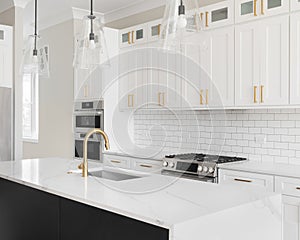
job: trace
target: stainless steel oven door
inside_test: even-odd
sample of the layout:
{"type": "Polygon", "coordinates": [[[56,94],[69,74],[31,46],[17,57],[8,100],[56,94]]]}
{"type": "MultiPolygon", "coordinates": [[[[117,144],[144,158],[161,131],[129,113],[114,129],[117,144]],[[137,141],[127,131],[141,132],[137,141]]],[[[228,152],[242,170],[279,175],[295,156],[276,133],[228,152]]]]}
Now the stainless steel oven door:
{"type": "MultiPolygon", "coordinates": [[[[99,138],[101,137],[97,135],[93,135],[88,142],[87,155],[88,160],[93,160],[98,161],[102,160],[102,142],[99,138]]],[[[84,138],[85,134],[83,133],[76,133],[75,142],[75,158],[82,159],[83,157],[83,150],[84,138]],[[77,137],[80,136],[82,137],[77,137]]]]}
{"type": "Polygon", "coordinates": [[[194,180],[205,182],[216,183],[218,183],[218,178],[216,177],[201,176],[197,175],[190,174],[186,173],[182,173],[174,171],[162,170],[161,174],[163,175],[170,176],[178,178],[184,178],[194,180]]]}
{"type": "Polygon", "coordinates": [[[104,116],[103,111],[99,111],[95,112],[76,112],[74,116],[75,128],[75,132],[87,132],[92,129],[97,128],[103,129],[104,127],[104,116]]]}

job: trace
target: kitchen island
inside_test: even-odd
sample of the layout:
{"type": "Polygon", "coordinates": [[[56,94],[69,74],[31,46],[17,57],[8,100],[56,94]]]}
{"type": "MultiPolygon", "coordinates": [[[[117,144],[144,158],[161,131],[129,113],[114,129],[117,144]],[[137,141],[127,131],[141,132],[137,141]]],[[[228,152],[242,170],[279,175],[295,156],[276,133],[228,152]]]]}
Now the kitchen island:
{"type": "MultiPolygon", "coordinates": [[[[128,170],[121,170],[140,177],[122,181],[115,181],[94,177],[82,178],[79,172],[73,171],[80,162],[72,160],[55,158],[34,159],[12,162],[0,162],[0,228],[1,236],[6,240],[32,239],[55,240],[77,239],[126,240],[197,240],[201,239],[212,240],[250,240],[281,239],[281,196],[256,187],[227,186],[153,174],[142,175],[128,170]]],[[[103,169],[102,164],[90,164],[90,169],[103,169]]]]}

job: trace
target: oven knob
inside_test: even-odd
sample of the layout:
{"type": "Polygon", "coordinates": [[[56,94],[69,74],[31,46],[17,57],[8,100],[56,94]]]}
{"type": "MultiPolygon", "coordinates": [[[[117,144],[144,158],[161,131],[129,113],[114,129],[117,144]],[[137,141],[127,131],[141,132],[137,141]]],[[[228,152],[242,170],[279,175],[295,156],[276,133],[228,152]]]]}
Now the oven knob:
{"type": "Polygon", "coordinates": [[[169,167],[174,168],[175,164],[172,162],[170,162],[169,165],[169,167]]]}
{"type": "Polygon", "coordinates": [[[205,165],[203,168],[203,172],[206,173],[208,172],[208,169],[205,165]]]}
{"type": "Polygon", "coordinates": [[[168,162],[166,161],[163,162],[163,167],[167,167],[168,166],[168,162]]]}
{"type": "Polygon", "coordinates": [[[198,172],[202,172],[203,171],[203,167],[199,165],[198,168],[198,172]]]}
{"type": "Polygon", "coordinates": [[[214,168],[210,167],[209,166],[209,171],[208,169],[209,173],[214,173],[214,168]]]}

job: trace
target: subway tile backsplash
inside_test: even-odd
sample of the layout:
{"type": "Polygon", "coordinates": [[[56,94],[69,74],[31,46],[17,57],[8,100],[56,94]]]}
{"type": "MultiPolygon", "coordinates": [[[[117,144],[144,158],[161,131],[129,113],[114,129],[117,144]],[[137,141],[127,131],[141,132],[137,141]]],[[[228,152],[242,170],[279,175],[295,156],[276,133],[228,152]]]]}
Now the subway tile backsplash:
{"type": "Polygon", "coordinates": [[[163,147],[163,151],[171,153],[188,152],[202,152],[212,154],[219,154],[231,156],[239,156],[246,157],[253,161],[300,164],[300,109],[269,109],[247,110],[182,111],[181,111],[142,109],[134,112],[134,136],[135,144],[140,147],[163,147]]]}

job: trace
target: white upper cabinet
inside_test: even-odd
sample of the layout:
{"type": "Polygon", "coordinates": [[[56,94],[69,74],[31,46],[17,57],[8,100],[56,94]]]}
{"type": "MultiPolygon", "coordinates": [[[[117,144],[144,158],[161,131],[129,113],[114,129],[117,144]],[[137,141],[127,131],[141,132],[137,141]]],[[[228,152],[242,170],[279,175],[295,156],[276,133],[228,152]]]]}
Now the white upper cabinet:
{"type": "Polygon", "coordinates": [[[293,104],[300,104],[300,68],[299,70],[300,62],[300,13],[295,13],[291,15],[290,38],[291,49],[290,53],[291,55],[290,60],[291,58],[290,67],[290,103],[293,104]]]}
{"type": "Polygon", "coordinates": [[[300,0],[291,0],[291,9],[292,11],[296,11],[300,10],[300,0]]]}
{"type": "Polygon", "coordinates": [[[289,12],[289,1],[287,0],[236,0],[235,3],[235,17],[236,22],[241,22],[245,21],[254,20],[263,17],[276,15],[289,12]]]}
{"type": "Polygon", "coordinates": [[[160,20],[153,21],[147,24],[148,33],[147,37],[148,35],[148,42],[151,41],[155,41],[159,40],[159,39],[161,32],[161,20],[162,22],[161,18],[160,20]]]}
{"type": "Polygon", "coordinates": [[[141,24],[143,25],[139,25],[129,28],[125,29],[120,31],[119,40],[120,38],[120,48],[133,46],[135,45],[142,44],[147,42],[147,24],[141,24]]]}
{"type": "Polygon", "coordinates": [[[289,60],[289,16],[282,16],[280,17],[272,18],[261,21],[257,21],[236,26],[236,30],[235,75],[235,86],[236,106],[242,106],[275,105],[288,105],[289,87],[289,70],[288,66],[289,60]]]}
{"type": "Polygon", "coordinates": [[[13,70],[13,38],[12,27],[8,26],[0,25],[0,87],[12,88],[13,70]]]}
{"type": "Polygon", "coordinates": [[[183,90],[185,98],[190,107],[199,108],[230,106],[234,106],[234,27],[226,27],[228,28],[217,29],[200,33],[192,37],[197,39],[198,44],[194,45],[189,45],[185,47],[186,58],[183,66],[184,72],[184,86],[183,90]]]}
{"type": "Polygon", "coordinates": [[[208,6],[200,9],[200,20],[202,29],[210,29],[218,27],[221,27],[233,24],[234,22],[234,1],[227,0],[229,1],[223,1],[219,3],[211,5],[208,6]]]}

